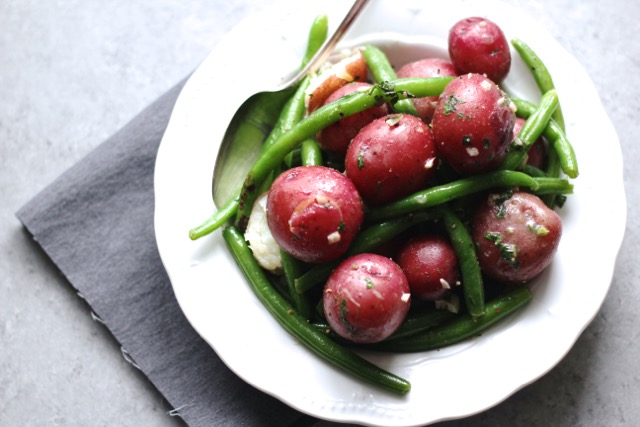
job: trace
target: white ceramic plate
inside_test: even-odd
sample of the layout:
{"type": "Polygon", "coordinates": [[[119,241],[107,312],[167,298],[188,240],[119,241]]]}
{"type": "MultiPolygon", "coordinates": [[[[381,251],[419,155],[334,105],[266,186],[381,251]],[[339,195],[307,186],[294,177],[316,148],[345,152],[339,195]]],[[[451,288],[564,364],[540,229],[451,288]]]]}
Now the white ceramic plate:
{"type": "MultiPolygon", "coordinates": [[[[480,15],[498,22],[509,37],[520,37],[541,55],[553,75],[567,122],[567,131],[578,155],[581,174],[575,181],[575,192],[561,211],[564,223],[564,236],[553,264],[534,285],[534,300],[525,309],[478,338],[439,351],[402,355],[363,355],[375,363],[411,381],[413,390],[401,398],[353,379],[320,360],[292,338],[274,321],[253,295],[228,252],[219,232],[195,242],[188,239],[188,230],[212,213],[211,178],[219,142],[233,111],[228,107],[230,99],[240,98],[271,84],[295,69],[304,50],[309,23],[320,13],[327,13],[333,26],[341,20],[350,2],[318,0],[303,2],[285,0],[268,7],[259,15],[246,20],[229,33],[187,82],[178,100],[158,154],[155,174],[157,243],[178,300],[189,321],[229,367],[249,383],[301,411],[326,420],[381,426],[415,426],[474,414],[495,405],[552,369],[565,355],[599,309],[609,288],[626,221],[626,205],[623,187],[621,152],[616,134],[585,71],[536,21],[506,5],[483,1],[431,2],[427,8],[422,1],[375,0],[346,37],[350,40],[359,37],[394,40],[402,38],[413,46],[398,55],[402,56],[433,52],[444,55],[447,31],[454,22],[466,16],[480,15]],[[598,234],[598,250],[584,242],[593,232],[598,234]]],[[[539,98],[534,81],[514,50],[513,65],[504,87],[514,94],[536,103],[539,98]]]]}

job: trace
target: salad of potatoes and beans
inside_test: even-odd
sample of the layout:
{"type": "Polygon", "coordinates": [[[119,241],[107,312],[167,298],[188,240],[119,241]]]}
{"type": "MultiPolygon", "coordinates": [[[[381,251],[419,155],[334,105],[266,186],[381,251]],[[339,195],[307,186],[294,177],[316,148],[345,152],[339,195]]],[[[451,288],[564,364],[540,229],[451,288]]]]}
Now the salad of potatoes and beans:
{"type": "MultiPolygon", "coordinates": [[[[382,352],[416,352],[441,348],[474,337],[531,301],[530,282],[551,264],[563,233],[559,210],[574,187],[569,180],[578,176],[576,157],[564,131],[564,121],[552,79],[539,56],[518,38],[508,41],[500,26],[486,18],[471,17],[452,23],[448,36],[448,58],[424,57],[402,64],[391,64],[385,51],[371,44],[345,50],[316,73],[306,77],[282,109],[264,143],[263,150],[236,194],[190,237],[197,239],[219,228],[252,289],[283,327],[311,350],[355,377],[401,394],[410,391],[409,381],[370,363],[357,354],[360,349],[382,352]],[[535,77],[542,96],[537,104],[511,96],[500,87],[511,68],[511,46],[520,55],[535,77]]],[[[309,34],[309,46],[321,44],[319,38],[326,37],[326,17],[317,17],[309,34]]]]}

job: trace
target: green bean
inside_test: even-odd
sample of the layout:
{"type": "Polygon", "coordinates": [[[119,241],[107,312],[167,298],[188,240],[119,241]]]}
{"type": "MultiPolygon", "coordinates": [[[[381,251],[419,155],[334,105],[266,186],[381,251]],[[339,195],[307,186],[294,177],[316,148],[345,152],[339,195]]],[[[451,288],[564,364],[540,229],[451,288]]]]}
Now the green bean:
{"type": "Polygon", "coordinates": [[[302,274],[305,265],[299,260],[291,256],[282,250],[280,251],[282,266],[289,294],[293,305],[295,309],[301,316],[307,320],[310,320],[313,312],[313,306],[306,296],[306,295],[296,292],[294,282],[295,278],[302,274]]]}
{"type": "Polygon", "coordinates": [[[283,327],[288,332],[315,354],[331,364],[360,379],[390,391],[401,394],[407,393],[411,387],[408,381],[385,370],[364,359],[345,347],[338,344],[316,329],[302,317],[293,311],[291,306],[271,285],[264,272],[257,263],[241,233],[235,226],[228,226],[223,229],[223,236],[236,262],[245,276],[253,292],[265,307],[283,327]]]}
{"type": "Polygon", "coordinates": [[[455,213],[455,212],[446,205],[441,205],[440,210],[442,213],[442,218],[451,243],[457,256],[461,277],[463,292],[466,305],[468,311],[473,318],[477,318],[485,313],[484,288],[483,280],[473,240],[465,225],[455,213]]]}
{"type": "MultiPolygon", "coordinates": [[[[392,81],[397,79],[397,76],[385,53],[377,47],[368,44],[367,46],[363,47],[362,51],[369,70],[372,74],[376,82],[392,81]]],[[[404,113],[419,116],[419,115],[411,99],[400,100],[391,106],[396,113],[404,113]]]]}
{"type": "MultiPolygon", "coordinates": [[[[577,178],[579,171],[576,155],[571,143],[567,138],[565,133],[557,122],[551,119],[542,134],[545,139],[550,143],[552,150],[556,153],[558,162],[547,166],[547,175],[553,177],[558,177],[560,168],[569,178],[577,178]]],[[[519,117],[527,119],[534,113],[536,106],[530,102],[520,99],[512,99],[517,108],[516,113],[519,117]]]]}
{"type": "Polygon", "coordinates": [[[261,150],[261,154],[267,151],[282,134],[287,132],[301,120],[304,116],[306,111],[305,102],[306,90],[310,83],[310,79],[307,75],[302,81],[294,93],[284,106],[280,113],[278,120],[262,146],[261,150]]]}
{"type": "Polygon", "coordinates": [[[546,173],[543,170],[529,164],[525,164],[522,168],[522,172],[523,172],[533,177],[547,177],[546,173]]]}
{"type": "MultiPolygon", "coordinates": [[[[558,177],[561,169],[571,178],[576,178],[578,174],[577,161],[571,145],[565,136],[565,123],[561,106],[559,103],[552,117],[553,119],[545,131],[545,138],[552,143],[553,149],[548,152],[547,159],[547,175],[553,177],[558,177]],[[552,136],[547,134],[556,133],[552,136]],[[553,128],[557,128],[550,131],[553,128]]],[[[512,40],[512,44],[531,71],[536,83],[542,94],[555,89],[554,83],[550,73],[546,66],[539,56],[525,43],[521,40],[516,38],[512,40]]],[[[541,197],[549,207],[553,208],[558,204],[559,200],[558,196],[552,194],[541,197]]],[[[519,106],[517,114],[522,117],[522,110],[519,106]]]]}
{"type": "Polygon", "coordinates": [[[573,193],[573,184],[564,179],[553,178],[549,177],[537,177],[533,179],[535,179],[538,185],[536,189],[532,191],[534,194],[541,195],[553,194],[554,195],[564,195],[573,193]]]}
{"type": "Polygon", "coordinates": [[[226,203],[204,222],[198,226],[189,230],[189,236],[191,240],[196,240],[209,234],[222,226],[236,214],[239,202],[240,191],[238,190],[235,196],[229,199],[226,203]]]}
{"type": "MultiPolygon", "coordinates": [[[[554,89],[555,87],[552,77],[547,67],[537,54],[524,42],[517,38],[515,38],[510,41],[514,47],[530,70],[542,94],[554,89]]],[[[565,123],[561,107],[559,104],[553,115],[553,117],[563,131],[565,130],[565,123]]]]}
{"type": "MultiPolygon", "coordinates": [[[[251,205],[256,196],[256,190],[259,185],[290,151],[306,139],[312,137],[320,130],[344,117],[352,115],[385,102],[395,103],[397,99],[405,99],[412,96],[432,96],[439,95],[452,77],[438,77],[425,79],[400,79],[393,82],[385,82],[375,85],[369,91],[352,93],[319,108],[302,120],[288,132],[284,133],[266,152],[259,156],[245,179],[240,196],[240,209],[247,204],[251,205]]],[[[248,219],[248,215],[236,218],[236,223],[240,228],[244,228],[248,219]]]]}
{"type": "MultiPolygon", "coordinates": [[[[554,119],[551,119],[543,134],[551,146],[547,153],[545,175],[551,177],[559,177],[563,168],[560,159],[561,155],[569,176],[576,178],[578,173],[577,160],[572,147],[561,128],[554,119]]],[[[518,99],[512,99],[517,107],[516,116],[526,119],[535,111],[535,105],[526,101],[518,99]]],[[[562,203],[558,195],[554,194],[541,195],[541,198],[546,205],[552,209],[562,203]]]]}
{"type": "Polygon", "coordinates": [[[529,302],[532,297],[530,290],[526,287],[522,286],[513,289],[488,302],[485,308],[485,314],[475,317],[468,314],[458,316],[453,320],[432,328],[421,334],[413,335],[407,338],[374,344],[368,347],[378,350],[393,352],[418,352],[439,349],[478,335],[529,302]]]}
{"type": "Polygon", "coordinates": [[[323,165],[323,159],[322,152],[318,143],[314,138],[308,138],[301,143],[301,159],[302,165],[308,166],[317,165],[323,165]]]}
{"type": "MultiPolygon", "coordinates": [[[[447,310],[436,309],[433,305],[428,307],[422,307],[418,310],[410,310],[402,324],[388,337],[384,339],[384,342],[389,342],[398,339],[402,339],[425,332],[426,331],[453,319],[459,315],[447,310]]],[[[337,342],[353,347],[367,348],[368,344],[359,344],[348,340],[340,336],[332,330],[330,325],[325,322],[313,322],[312,325],[322,333],[330,337],[337,342]]]]}
{"type": "Polygon", "coordinates": [[[307,40],[307,47],[301,63],[300,69],[304,68],[319,50],[327,39],[328,31],[328,15],[318,15],[315,19],[310,28],[307,40]]]}
{"type": "Polygon", "coordinates": [[[521,167],[526,161],[526,157],[529,150],[533,144],[541,135],[548,124],[550,119],[558,104],[558,98],[555,90],[550,90],[543,95],[540,103],[524,124],[520,132],[516,137],[509,150],[500,168],[507,170],[515,170],[521,167]]]}
{"type": "Polygon", "coordinates": [[[437,309],[432,306],[429,307],[424,307],[420,310],[413,310],[409,312],[404,321],[396,331],[394,331],[392,335],[385,339],[385,341],[392,341],[398,339],[402,339],[422,333],[456,317],[458,315],[448,310],[437,309]]]}
{"type": "Polygon", "coordinates": [[[286,155],[282,162],[281,166],[278,170],[280,174],[284,170],[290,169],[294,167],[300,166],[302,164],[302,160],[301,151],[300,147],[296,147],[286,155]]]}
{"type": "MultiPolygon", "coordinates": [[[[547,151],[546,162],[546,167],[544,172],[546,176],[551,177],[559,177],[562,169],[560,164],[559,157],[556,150],[552,147],[547,151]]],[[[541,196],[542,201],[550,208],[553,209],[558,205],[559,196],[555,194],[549,194],[541,196]]]]}
{"type": "Polygon", "coordinates": [[[386,205],[372,209],[366,215],[366,221],[371,222],[377,222],[440,205],[447,202],[469,195],[495,187],[512,187],[517,186],[526,187],[534,190],[539,187],[538,179],[521,172],[504,170],[499,170],[464,178],[440,185],[428,188],[386,205]]]}
{"type": "Polygon", "coordinates": [[[410,227],[414,225],[438,218],[438,214],[434,211],[426,210],[370,226],[359,233],[355,238],[346,254],[337,261],[316,265],[295,280],[295,288],[298,292],[303,293],[315,286],[326,281],[332,271],[341,261],[350,256],[371,251],[380,245],[391,240],[410,227]]]}

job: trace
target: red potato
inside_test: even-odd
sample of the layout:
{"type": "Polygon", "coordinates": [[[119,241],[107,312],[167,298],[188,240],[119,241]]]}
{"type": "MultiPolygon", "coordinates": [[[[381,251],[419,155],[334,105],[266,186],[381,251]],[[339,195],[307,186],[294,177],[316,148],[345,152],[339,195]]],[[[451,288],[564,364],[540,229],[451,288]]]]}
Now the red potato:
{"type": "MultiPolygon", "coordinates": [[[[529,150],[527,159],[527,163],[532,166],[542,169],[546,166],[546,158],[547,157],[546,148],[544,141],[542,137],[539,137],[534,143],[529,150]]],[[[525,119],[516,116],[516,120],[514,126],[512,142],[518,135],[522,127],[526,121],[525,119]]]]}
{"type": "Polygon", "coordinates": [[[323,294],[323,304],[325,315],[330,326],[337,334],[353,342],[364,343],[378,342],[386,338],[396,330],[404,320],[410,307],[410,290],[405,275],[398,265],[388,258],[379,255],[366,253],[353,256],[343,261],[332,273],[326,283],[323,294]]]}
{"type": "Polygon", "coordinates": [[[345,158],[346,175],[353,181],[366,203],[370,205],[384,204],[410,194],[424,187],[435,172],[437,164],[437,154],[432,133],[429,127],[417,117],[405,114],[391,114],[373,121],[363,128],[353,140],[347,151],[345,158]]]}
{"type": "MultiPolygon", "coordinates": [[[[344,118],[330,125],[317,134],[317,139],[322,148],[333,153],[340,154],[344,156],[351,141],[358,133],[362,128],[374,120],[384,116],[388,113],[388,108],[386,104],[379,106],[373,107],[359,113],[344,118]]],[[[364,82],[353,82],[341,87],[329,96],[324,103],[324,105],[328,104],[356,91],[365,90],[372,87],[372,85],[364,82]]]]}
{"type": "Polygon", "coordinates": [[[321,71],[311,82],[306,92],[306,103],[308,113],[312,112],[324,104],[325,100],[334,92],[343,86],[350,82],[365,81],[368,69],[363,55],[359,48],[352,51],[342,51],[343,57],[332,63],[330,67],[321,71]]]}
{"type": "Polygon", "coordinates": [[[421,300],[434,301],[442,298],[451,292],[451,289],[460,284],[460,276],[457,256],[450,242],[444,237],[434,234],[417,236],[409,240],[400,250],[397,257],[397,262],[407,277],[412,296],[421,300]]]}
{"type": "MultiPolygon", "coordinates": [[[[456,76],[457,73],[454,67],[449,61],[439,58],[426,58],[405,64],[396,73],[398,78],[424,78],[439,77],[456,76]]],[[[428,97],[412,99],[420,118],[426,123],[430,123],[438,100],[438,96],[428,97]]]]}
{"type": "Polygon", "coordinates": [[[449,55],[458,74],[476,73],[485,75],[490,79],[498,84],[502,82],[510,70],[511,60],[510,47],[502,30],[497,24],[487,19],[479,17],[470,17],[459,21],[450,29],[448,40],[449,55]]]}
{"type": "Polygon", "coordinates": [[[273,237],[283,250],[296,258],[311,263],[319,263],[332,261],[343,255],[359,230],[363,220],[363,209],[360,196],[354,184],[342,174],[334,169],[322,166],[302,166],[285,171],[276,179],[269,190],[267,202],[267,222],[273,237]]]}
{"type": "Polygon", "coordinates": [[[515,192],[507,199],[508,195],[490,195],[477,211],[472,222],[472,236],[477,248],[478,258],[482,271],[488,276],[499,282],[515,284],[527,282],[537,276],[550,264],[559,244],[562,232],[561,219],[557,213],[546,206],[537,196],[524,192],[515,192]]]}
{"type": "Polygon", "coordinates": [[[439,154],[456,172],[465,175],[487,172],[496,168],[501,164],[512,140],[515,117],[515,107],[506,94],[491,80],[479,74],[466,74],[451,81],[440,96],[432,122],[432,127],[439,154]]]}

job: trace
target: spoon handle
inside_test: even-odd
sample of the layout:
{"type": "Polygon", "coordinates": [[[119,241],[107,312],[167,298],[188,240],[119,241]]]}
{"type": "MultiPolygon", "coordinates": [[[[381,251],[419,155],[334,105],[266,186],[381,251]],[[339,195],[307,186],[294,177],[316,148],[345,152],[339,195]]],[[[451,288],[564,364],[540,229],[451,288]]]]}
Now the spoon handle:
{"type": "Polygon", "coordinates": [[[355,20],[369,0],[356,0],[343,20],[332,35],[311,59],[306,66],[290,79],[282,83],[278,89],[289,87],[297,83],[305,77],[309,73],[315,72],[328,57],[332,52],[335,47],[355,20]]]}

